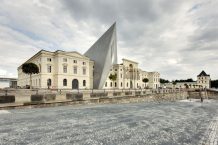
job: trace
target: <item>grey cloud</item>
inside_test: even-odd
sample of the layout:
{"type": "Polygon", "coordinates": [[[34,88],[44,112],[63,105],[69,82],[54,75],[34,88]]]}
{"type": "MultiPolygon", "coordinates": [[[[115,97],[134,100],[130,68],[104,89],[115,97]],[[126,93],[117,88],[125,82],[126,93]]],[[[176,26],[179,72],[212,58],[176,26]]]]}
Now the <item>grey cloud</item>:
{"type": "MultiPolygon", "coordinates": [[[[0,28],[4,26],[1,30],[0,39],[8,43],[1,43],[0,48],[5,54],[8,54],[8,50],[12,51],[16,47],[23,50],[27,57],[33,54],[32,49],[37,50],[41,48],[51,50],[61,49],[66,50],[76,50],[82,53],[86,51],[104,32],[112,23],[117,22],[118,48],[118,56],[120,60],[124,57],[138,61],[141,68],[150,71],[159,71],[163,77],[171,79],[183,79],[193,77],[203,69],[208,73],[210,73],[218,78],[217,73],[218,70],[210,68],[211,64],[217,65],[215,53],[217,53],[218,45],[217,41],[218,33],[217,27],[218,23],[217,16],[218,16],[216,8],[218,3],[210,0],[192,0],[188,1],[180,0],[177,1],[173,0],[139,0],[135,1],[131,0],[112,0],[108,1],[96,0],[65,0],[59,1],[51,0],[45,1],[41,0],[35,1],[24,0],[19,3],[12,3],[9,1],[4,1],[0,7],[0,28]],[[19,30],[24,32],[17,31],[11,28],[12,23],[19,30]],[[11,29],[9,32],[4,29],[11,29]]],[[[17,53],[19,56],[15,60],[13,56],[8,56],[12,61],[8,61],[9,65],[0,65],[0,70],[4,69],[8,72],[12,70],[11,68],[18,66],[14,61],[22,62],[24,59],[21,53],[17,53]]],[[[0,54],[0,59],[4,56],[0,54]]],[[[15,70],[13,73],[16,74],[15,70]]]]}

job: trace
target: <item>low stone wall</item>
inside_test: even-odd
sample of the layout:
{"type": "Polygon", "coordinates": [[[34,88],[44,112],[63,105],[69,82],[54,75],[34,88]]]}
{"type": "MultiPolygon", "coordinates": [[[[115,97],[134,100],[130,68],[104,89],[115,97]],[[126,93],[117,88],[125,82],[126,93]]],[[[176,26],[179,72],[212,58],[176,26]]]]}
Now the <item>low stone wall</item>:
{"type": "Polygon", "coordinates": [[[210,99],[213,99],[218,100],[218,92],[214,91],[206,90],[192,90],[188,91],[188,96],[189,98],[200,99],[202,97],[208,99],[206,98],[210,99]]]}
{"type": "Polygon", "coordinates": [[[188,95],[186,90],[181,91],[179,90],[143,90],[138,90],[86,90],[81,91],[65,90],[20,90],[8,91],[8,95],[14,95],[15,97],[15,103],[20,103],[18,104],[26,103],[28,104],[32,102],[46,103],[46,102],[50,103],[51,102],[60,102],[77,101],[88,102],[93,103],[91,102],[100,103],[109,102],[113,103],[128,102],[152,101],[172,101],[180,99],[186,99],[188,95]]]}
{"type": "Polygon", "coordinates": [[[75,93],[77,94],[73,93],[68,93],[66,94],[66,98],[67,100],[78,101],[82,101],[83,99],[83,93],[75,93]]]}
{"type": "Polygon", "coordinates": [[[56,100],[56,94],[33,94],[35,95],[31,95],[31,102],[38,101],[36,102],[40,101],[47,102],[48,101],[52,101],[56,100]]]}

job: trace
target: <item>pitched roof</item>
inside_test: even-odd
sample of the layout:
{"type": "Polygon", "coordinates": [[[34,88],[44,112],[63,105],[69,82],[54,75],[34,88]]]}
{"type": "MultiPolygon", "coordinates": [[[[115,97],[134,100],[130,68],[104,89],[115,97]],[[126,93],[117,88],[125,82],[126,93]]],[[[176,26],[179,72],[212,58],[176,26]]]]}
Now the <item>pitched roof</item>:
{"type": "Polygon", "coordinates": [[[198,75],[198,77],[203,76],[211,76],[207,74],[206,74],[204,70],[198,75]]]}

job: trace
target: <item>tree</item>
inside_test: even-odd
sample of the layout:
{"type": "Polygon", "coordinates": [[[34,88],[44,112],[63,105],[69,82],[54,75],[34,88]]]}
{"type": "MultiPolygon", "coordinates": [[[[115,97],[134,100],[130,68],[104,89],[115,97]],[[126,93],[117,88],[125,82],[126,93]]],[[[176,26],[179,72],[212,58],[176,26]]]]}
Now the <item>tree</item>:
{"type": "Polygon", "coordinates": [[[174,86],[174,88],[177,83],[176,81],[172,81],[172,83],[174,86]]]}
{"type": "Polygon", "coordinates": [[[32,74],[38,74],[39,73],[39,69],[37,65],[33,63],[26,63],[22,65],[22,69],[23,73],[30,75],[30,89],[32,89],[32,74]]]}
{"type": "Polygon", "coordinates": [[[116,73],[114,74],[110,74],[109,77],[110,80],[113,81],[113,85],[115,80],[116,82],[117,77],[117,74],[116,73]]]}
{"type": "Polygon", "coordinates": [[[218,80],[212,80],[211,83],[211,88],[218,88],[218,80]]]}
{"type": "Polygon", "coordinates": [[[160,83],[164,84],[165,83],[169,83],[169,80],[167,80],[160,78],[160,83]]]}
{"type": "Polygon", "coordinates": [[[148,78],[145,78],[142,80],[145,84],[150,81],[149,80],[148,78]]]}

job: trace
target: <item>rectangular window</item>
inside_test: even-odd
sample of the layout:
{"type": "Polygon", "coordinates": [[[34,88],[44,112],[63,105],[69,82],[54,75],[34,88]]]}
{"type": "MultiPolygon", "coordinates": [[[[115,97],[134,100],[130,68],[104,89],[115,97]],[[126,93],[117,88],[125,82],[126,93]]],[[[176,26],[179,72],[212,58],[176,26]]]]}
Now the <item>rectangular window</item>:
{"type": "Polygon", "coordinates": [[[120,74],[121,79],[122,78],[122,74],[120,74]]]}
{"type": "Polygon", "coordinates": [[[63,62],[67,62],[67,58],[63,58],[63,62]]]}
{"type": "Polygon", "coordinates": [[[86,62],[83,62],[83,65],[86,65],[86,62]]]}
{"type": "Polygon", "coordinates": [[[74,63],[77,63],[77,60],[73,60],[74,63]]]}
{"type": "Polygon", "coordinates": [[[47,68],[47,72],[50,73],[51,73],[51,65],[48,65],[47,68]]]}
{"type": "Polygon", "coordinates": [[[51,58],[47,58],[47,61],[50,62],[51,62],[51,58]]]}
{"type": "Polygon", "coordinates": [[[63,66],[63,72],[66,73],[67,73],[67,66],[63,66]]]}
{"type": "Polygon", "coordinates": [[[77,74],[77,68],[78,67],[74,66],[74,74],[77,74]]]}
{"type": "Polygon", "coordinates": [[[105,87],[107,87],[107,81],[105,84],[105,87]]]}
{"type": "Polygon", "coordinates": [[[83,68],[83,75],[86,75],[86,68],[83,68]]]}

